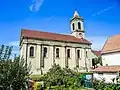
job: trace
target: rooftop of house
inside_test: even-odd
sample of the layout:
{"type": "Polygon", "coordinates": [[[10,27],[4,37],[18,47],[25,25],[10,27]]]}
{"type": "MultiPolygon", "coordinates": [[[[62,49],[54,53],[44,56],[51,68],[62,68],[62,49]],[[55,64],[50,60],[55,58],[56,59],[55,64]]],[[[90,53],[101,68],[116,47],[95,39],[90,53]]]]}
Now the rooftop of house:
{"type": "Polygon", "coordinates": [[[101,51],[97,51],[93,50],[92,51],[97,57],[101,56],[101,51]]]}
{"type": "Polygon", "coordinates": [[[110,53],[119,52],[120,50],[120,34],[113,36],[108,38],[105,44],[104,45],[101,53],[104,54],[108,53],[106,54],[110,53]]]}
{"type": "Polygon", "coordinates": [[[99,67],[93,70],[93,72],[116,72],[120,71],[120,66],[99,66],[99,67]]]}
{"type": "Polygon", "coordinates": [[[71,35],[67,35],[54,33],[48,32],[39,31],[26,29],[22,29],[21,33],[21,37],[24,38],[28,38],[39,39],[50,40],[57,41],[70,42],[76,43],[85,44],[91,45],[91,41],[90,43],[88,40],[80,38],[77,38],[71,35]]]}

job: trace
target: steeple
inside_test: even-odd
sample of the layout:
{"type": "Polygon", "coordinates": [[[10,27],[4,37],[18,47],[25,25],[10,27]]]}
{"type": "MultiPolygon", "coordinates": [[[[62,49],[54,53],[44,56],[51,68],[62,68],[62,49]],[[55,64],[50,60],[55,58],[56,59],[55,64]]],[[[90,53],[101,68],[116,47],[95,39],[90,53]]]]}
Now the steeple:
{"type": "Polygon", "coordinates": [[[74,13],[74,14],[71,20],[71,21],[76,18],[80,20],[83,20],[83,18],[79,16],[78,12],[77,11],[76,9],[74,13]]]}
{"type": "Polygon", "coordinates": [[[83,22],[83,18],[79,16],[78,12],[75,10],[74,14],[70,22],[71,24],[71,29],[72,35],[76,37],[77,38],[84,38],[84,29],[83,22]]]}
{"type": "Polygon", "coordinates": [[[75,17],[79,17],[79,15],[77,11],[75,9],[74,16],[75,17]]]}

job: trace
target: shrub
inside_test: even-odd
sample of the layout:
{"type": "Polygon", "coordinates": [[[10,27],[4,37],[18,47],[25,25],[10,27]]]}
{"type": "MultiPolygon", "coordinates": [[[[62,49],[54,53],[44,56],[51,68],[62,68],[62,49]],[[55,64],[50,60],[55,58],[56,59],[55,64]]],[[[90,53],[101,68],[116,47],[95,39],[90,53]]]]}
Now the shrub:
{"type": "Polygon", "coordinates": [[[108,83],[110,84],[104,83],[104,80],[100,81],[96,80],[93,82],[93,86],[95,90],[120,90],[120,85],[116,84],[108,83]]]}
{"type": "Polygon", "coordinates": [[[78,81],[78,76],[76,76],[72,70],[67,68],[62,68],[58,65],[54,64],[50,70],[49,68],[49,70],[44,76],[44,80],[43,78],[46,87],[50,87],[51,89],[51,86],[58,86],[59,87],[64,86],[65,88],[69,87],[73,87],[71,88],[76,87],[80,87],[79,80],[78,81]]]}
{"type": "Polygon", "coordinates": [[[30,75],[30,78],[35,81],[43,81],[43,79],[44,75],[30,75]]]}

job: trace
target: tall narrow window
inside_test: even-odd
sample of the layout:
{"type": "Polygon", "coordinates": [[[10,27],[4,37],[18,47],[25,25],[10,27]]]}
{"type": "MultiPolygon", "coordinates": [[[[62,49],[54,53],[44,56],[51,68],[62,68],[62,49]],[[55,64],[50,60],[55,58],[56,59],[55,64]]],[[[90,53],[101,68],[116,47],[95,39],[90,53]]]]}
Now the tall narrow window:
{"type": "Polygon", "coordinates": [[[34,55],[34,47],[32,45],[30,48],[30,57],[33,57],[34,55]]]}
{"type": "Polygon", "coordinates": [[[56,56],[58,59],[59,55],[59,48],[56,48],[56,56]]]}
{"type": "Polygon", "coordinates": [[[74,22],[72,25],[74,31],[75,27],[74,22]]]}
{"type": "Polygon", "coordinates": [[[47,57],[47,48],[45,46],[44,49],[43,57],[47,57]]]}
{"type": "Polygon", "coordinates": [[[95,59],[93,57],[92,61],[92,65],[95,70],[95,59]]]}
{"type": "Polygon", "coordinates": [[[78,29],[81,29],[81,24],[82,23],[78,22],[78,29]]]}
{"type": "Polygon", "coordinates": [[[67,58],[70,58],[70,49],[67,49],[67,58]]]}
{"type": "Polygon", "coordinates": [[[80,56],[80,50],[77,50],[77,57],[79,60],[80,56]]]}
{"type": "Polygon", "coordinates": [[[88,52],[86,50],[86,59],[88,56],[88,52]]]}

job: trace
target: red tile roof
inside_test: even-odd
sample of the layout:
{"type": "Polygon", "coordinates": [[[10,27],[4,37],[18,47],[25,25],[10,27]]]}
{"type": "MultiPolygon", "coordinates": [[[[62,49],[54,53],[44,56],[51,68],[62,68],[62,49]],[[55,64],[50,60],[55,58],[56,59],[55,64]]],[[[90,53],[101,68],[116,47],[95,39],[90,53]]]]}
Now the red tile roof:
{"type": "Polygon", "coordinates": [[[101,66],[93,70],[93,72],[116,72],[120,71],[120,66],[101,66]]]}
{"type": "Polygon", "coordinates": [[[25,37],[30,38],[42,39],[53,40],[58,41],[71,42],[77,43],[88,44],[92,44],[90,42],[85,39],[80,39],[75,37],[71,35],[66,35],[53,33],[40,31],[30,30],[26,29],[22,29],[21,37],[22,35],[23,38],[27,38],[25,37]]]}
{"type": "Polygon", "coordinates": [[[97,56],[101,56],[101,51],[96,51],[92,50],[93,53],[97,56]]]}
{"type": "Polygon", "coordinates": [[[103,49],[102,50],[102,54],[109,53],[116,52],[120,51],[120,34],[113,36],[109,38],[108,39],[104,45],[103,49]]]}

